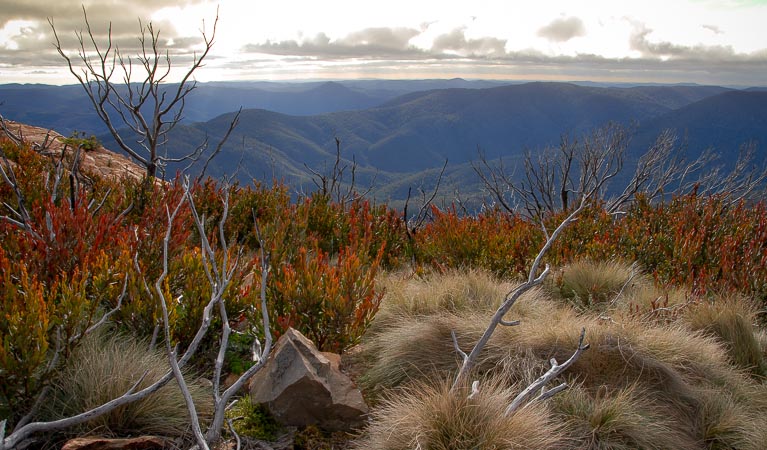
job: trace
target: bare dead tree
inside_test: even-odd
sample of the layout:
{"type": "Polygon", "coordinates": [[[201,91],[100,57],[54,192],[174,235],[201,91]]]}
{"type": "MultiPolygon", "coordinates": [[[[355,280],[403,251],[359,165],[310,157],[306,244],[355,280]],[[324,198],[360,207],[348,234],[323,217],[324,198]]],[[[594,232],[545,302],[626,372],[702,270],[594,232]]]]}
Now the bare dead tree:
{"type": "Polygon", "coordinates": [[[446,159],[438,176],[434,188],[429,194],[423,188],[419,188],[421,200],[421,205],[418,210],[414,215],[409,215],[409,207],[412,196],[412,187],[408,187],[408,194],[403,207],[403,220],[408,240],[412,243],[418,230],[430,217],[430,210],[435,198],[438,194],[440,187],[448,161],[446,159]]]}
{"type": "Polygon", "coordinates": [[[611,214],[617,214],[640,194],[648,200],[653,201],[694,192],[706,195],[716,195],[726,198],[730,204],[756,197],[767,180],[767,165],[755,165],[756,144],[752,142],[742,145],[738,157],[729,169],[719,162],[721,158],[714,150],[708,149],[692,160],[686,160],[687,144],[679,141],[675,132],[669,129],[663,130],[636,163],[633,173],[618,194],[610,195],[606,188],[610,180],[623,169],[630,137],[627,130],[617,125],[609,125],[584,137],[580,142],[563,137],[558,148],[547,148],[535,155],[527,151],[523,162],[524,174],[519,177],[505,169],[503,160],[493,166],[481,152],[479,161],[472,166],[495,202],[506,211],[515,213],[521,209],[530,217],[538,219],[548,213],[566,210],[579,199],[580,193],[585,191],[583,182],[593,178],[588,174],[605,162],[610,162],[614,175],[604,180],[595,197],[604,201],[605,210],[611,214]]]}
{"type": "Polygon", "coordinates": [[[320,193],[332,199],[342,206],[344,206],[349,202],[359,199],[365,196],[372,190],[375,178],[364,192],[356,192],[356,186],[357,180],[356,176],[357,166],[356,160],[353,155],[351,164],[344,162],[341,157],[341,139],[335,136],[336,151],[334,163],[329,173],[321,173],[305,164],[303,165],[313,174],[312,181],[320,193]],[[344,180],[346,172],[350,171],[350,179],[348,182],[344,180]]]}
{"type": "Polygon", "coordinates": [[[0,115],[0,126],[2,129],[4,135],[13,142],[17,146],[22,144],[23,140],[23,136],[20,129],[18,133],[14,133],[8,126],[8,123],[2,115],[0,115]]]}
{"type": "Polygon", "coordinates": [[[639,160],[634,175],[621,193],[606,203],[606,210],[612,214],[640,193],[649,201],[662,200],[669,196],[687,195],[694,191],[702,195],[715,195],[725,198],[730,205],[752,198],[764,184],[767,179],[767,165],[755,165],[756,144],[752,141],[742,145],[737,158],[731,168],[727,169],[720,163],[721,156],[712,149],[705,150],[695,159],[688,161],[685,156],[687,147],[685,143],[679,144],[676,134],[671,129],[666,129],[658,136],[653,144],[639,160]]]}
{"type": "Polygon", "coordinates": [[[623,169],[624,155],[629,142],[629,134],[626,129],[619,125],[611,123],[586,135],[580,140],[562,136],[558,147],[548,147],[536,154],[526,152],[523,162],[524,173],[518,178],[512,173],[506,171],[502,162],[495,168],[480,151],[480,161],[471,165],[484,184],[486,189],[502,208],[511,213],[516,213],[521,207],[529,217],[539,220],[553,212],[570,210],[573,205],[578,205],[587,193],[593,196],[601,196],[610,180],[623,169]]]}
{"type": "Polygon", "coordinates": [[[163,175],[168,162],[196,161],[207,147],[207,139],[192,151],[180,157],[169,157],[160,153],[160,147],[167,143],[168,133],[181,121],[186,98],[197,87],[192,75],[202,66],[213,45],[218,21],[218,14],[215,19],[210,34],[202,27],[203,50],[194,55],[191,64],[174,87],[165,89],[173,64],[169,51],[161,47],[160,30],[155,29],[151,22],[144,24],[139,20],[139,50],[136,56],[125,55],[113,41],[110,22],[105,42],[100,43],[97,39],[83,6],[85,29],[75,33],[79,44],[76,56],[70,56],[65,49],[57,32],[53,19],[48,19],[55,37],[55,48],[67,64],[69,70],[82,86],[93,108],[121,149],[145,168],[147,177],[157,177],[158,169],[163,175]],[[123,125],[139,138],[133,144],[120,133],[120,129],[123,125]]]}

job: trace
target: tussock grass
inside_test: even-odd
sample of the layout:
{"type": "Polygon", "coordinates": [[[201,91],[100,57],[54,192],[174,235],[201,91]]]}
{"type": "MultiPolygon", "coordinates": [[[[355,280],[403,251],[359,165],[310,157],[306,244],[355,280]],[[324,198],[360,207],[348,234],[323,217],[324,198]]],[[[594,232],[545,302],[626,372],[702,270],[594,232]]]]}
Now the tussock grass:
{"type": "MultiPolygon", "coordinates": [[[[45,419],[53,420],[77,414],[107,402],[124,394],[148,371],[140,385],[139,389],[147,386],[163,376],[170,369],[166,355],[159,351],[150,351],[146,343],[137,341],[128,336],[100,332],[87,337],[70,357],[53,384],[52,394],[43,412],[45,419]]],[[[182,394],[175,381],[171,380],[167,385],[145,399],[119,407],[70,431],[78,433],[118,436],[144,434],[178,437],[190,434],[189,415],[182,394]]],[[[199,413],[204,421],[212,415],[212,397],[208,389],[200,381],[187,381],[199,413]]]]}
{"type": "MultiPolygon", "coordinates": [[[[566,381],[575,386],[549,403],[553,413],[564,424],[569,437],[567,448],[611,449],[648,448],[763,448],[767,425],[767,386],[760,377],[749,377],[743,369],[755,367],[753,361],[764,354],[764,331],[753,327],[753,310],[740,303],[705,306],[694,303],[682,289],[669,293],[665,304],[680,306],[660,321],[623,310],[638,298],[657,299],[664,292],[641,280],[607,308],[580,308],[549,298],[544,290],[531,291],[514,306],[506,319],[521,319],[520,326],[499,327],[483,351],[471,379],[487,377],[502,380],[511,391],[527,385],[549,368],[549,358],[564,362],[576,348],[580,331],[585,326],[587,343],[591,345],[557,382],[566,381]],[[733,350],[750,356],[746,363],[736,361],[733,350]]],[[[417,288],[404,286],[390,291],[384,299],[385,324],[364,338],[360,351],[363,374],[361,387],[382,401],[375,409],[372,431],[397,435],[403,430],[411,437],[411,419],[386,422],[381,414],[396,414],[391,408],[438,407],[424,396],[435,396],[441,387],[426,388],[430,380],[452,378],[460,362],[452,343],[451,330],[455,332],[461,348],[468,352],[488,325],[493,309],[488,301],[476,308],[450,308],[438,297],[423,297],[410,309],[406,292],[438,292],[442,277],[436,277],[416,281],[417,288]]],[[[470,303],[453,298],[449,305],[470,303]]],[[[409,448],[405,442],[402,447],[369,447],[374,448],[409,448]]],[[[498,290],[505,295],[508,285],[498,290]]]]}
{"type": "MultiPolygon", "coordinates": [[[[361,351],[354,356],[366,370],[358,382],[371,398],[375,398],[380,392],[417,380],[427,379],[453,372],[458,368],[460,360],[455,351],[451,335],[453,330],[462,349],[468,352],[486,329],[491,311],[478,313],[466,312],[463,316],[437,310],[430,316],[410,316],[406,313],[387,318],[389,325],[365,336],[361,351]]],[[[482,373],[493,372],[504,372],[511,383],[531,381],[539,376],[541,370],[546,370],[545,360],[513,344],[520,340],[518,336],[525,324],[533,323],[543,314],[556,312],[551,302],[544,301],[542,291],[534,290],[527,293],[518,303],[527,303],[521,314],[510,314],[510,319],[523,319],[523,327],[500,327],[487,345],[477,362],[477,370],[482,373]]]]}
{"type": "Polygon", "coordinates": [[[730,397],[714,391],[710,391],[705,396],[695,424],[697,433],[709,449],[746,449],[755,448],[754,443],[749,415],[743,406],[737,403],[730,397]]]}
{"type": "Polygon", "coordinates": [[[571,442],[570,448],[583,449],[599,449],[622,450],[671,448],[680,449],[693,449],[698,448],[694,439],[688,436],[676,425],[667,420],[666,412],[655,405],[648,399],[644,390],[633,385],[611,392],[602,388],[593,393],[576,386],[555,397],[552,402],[559,418],[564,421],[566,430],[571,442]]]}
{"type": "Polygon", "coordinates": [[[635,266],[619,261],[601,261],[581,260],[572,263],[562,268],[556,283],[559,295],[580,306],[591,307],[611,302],[618,294],[638,283],[645,282],[635,266]]]}
{"type": "Polygon", "coordinates": [[[495,310],[512,286],[500,281],[491,274],[480,270],[468,270],[464,272],[450,270],[445,273],[429,273],[423,278],[411,278],[399,273],[389,273],[378,281],[386,293],[376,317],[371,331],[386,327],[391,323],[395,323],[402,317],[423,316],[438,313],[457,313],[495,310]]]}
{"type": "Polygon", "coordinates": [[[767,363],[765,359],[763,345],[754,326],[756,309],[748,300],[735,296],[717,298],[713,301],[698,303],[685,314],[685,319],[693,330],[700,330],[716,338],[724,344],[727,349],[727,353],[735,366],[747,370],[756,376],[767,377],[767,363]]]}
{"type": "Polygon", "coordinates": [[[469,389],[459,389],[451,393],[449,381],[433,383],[418,383],[391,396],[373,411],[370,425],[365,436],[357,442],[356,448],[374,450],[410,450],[416,448],[433,450],[474,449],[547,449],[566,448],[566,437],[561,426],[556,423],[546,406],[542,404],[531,405],[507,417],[503,413],[516,391],[505,386],[505,382],[498,377],[483,380],[479,393],[472,398],[468,399],[469,389]]]}

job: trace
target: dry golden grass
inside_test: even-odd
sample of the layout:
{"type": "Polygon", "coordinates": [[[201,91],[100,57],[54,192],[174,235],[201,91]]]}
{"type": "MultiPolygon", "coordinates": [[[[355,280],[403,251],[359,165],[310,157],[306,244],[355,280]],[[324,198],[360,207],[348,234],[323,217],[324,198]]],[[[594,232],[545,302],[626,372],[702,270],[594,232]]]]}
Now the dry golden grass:
{"type": "MultiPolygon", "coordinates": [[[[47,420],[56,419],[78,414],[122,395],[127,391],[148,371],[139,388],[146,387],[167,373],[169,365],[166,355],[159,351],[150,351],[147,344],[122,335],[110,335],[104,332],[87,337],[68,360],[58,377],[54,381],[52,395],[43,412],[47,420]]],[[[177,384],[172,380],[167,385],[145,399],[119,407],[78,427],[74,432],[117,436],[143,434],[166,436],[184,436],[190,433],[189,413],[177,384]]],[[[189,387],[202,420],[212,417],[212,393],[201,382],[188,380],[189,387]]]]}
{"type": "Polygon", "coordinates": [[[681,450],[698,448],[695,440],[686,435],[677,424],[672,423],[668,420],[664,410],[654,405],[646,396],[644,390],[633,385],[610,392],[606,387],[592,393],[578,386],[574,387],[551,400],[558,417],[563,421],[571,443],[570,447],[576,449],[602,449],[621,450],[669,448],[669,443],[673,443],[673,448],[681,450]]]}
{"type": "MultiPolygon", "coordinates": [[[[763,448],[767,425],[767,385],[759,378],[749,377],[743,369],[755,365],[739,363],[732,353],[734,349],[753,358],[764,355],[764,332],[751,325],[754,310],[724,302],[716,307],[694,304],[681,289],[671,293],[667,304],[684,305],[662,320],[622,309],[632,301],[664,292],[641,282],[621,294],[611,307],[592,311],[549,299],[543,290],[531,291],[514,306],[506,319],[521,319],[520,326],[498,328],[481,355],[472,379],[487,377],[504,380],[507,388],[519,390],[548,369],[550,357],[562,363],[576,348],[581,328],[586,328],[586,341],[591,346],[560,379],[578,385],[551,402],[552,411],[566,426],[570,448],[608,449],[651,448],[763,448]]],[[[396,406],[442,408],[421,396],[434,396],[439,388],[425,389],[428,380],[451,378],[460,364],[450,337],[453,330],[463,351],[469,351],[489,323],[492,309],[487,298],[476,308],[450,308],[439,295],[431,303],[427,295],[410,304],[406,292],[438,292],[443,279],[436,275],[429,280],[416,280],[417,287],[404,286],[389,292],[383,302],[391,301],[383,326],[364,338],[360,353],[364,374],[362,385],[368,392],[387,399],[375,408],[373,428],[378,433],[399,434],[401,426],[410,431],[410,421],[377,423],[396,406]],[[416,303],[419,308],[401,307],[416,303]]],[[[471,300],[452,297],[448,305],[469,305],[471,300]]],[[[483,292],[492,292],[492,287],[484,286],[483,292]]],[[[405,446],[369,448],[413,448],[405,446]]]]}
{"type": "Polygon", "coordinates": [[[684,320],[688,323],[693,330],[700,330],[716,338],[726,346],[728,355],[735,366],[747,370],[757,377],[767,377],[767,361],[764,356],[764,351],[760,337],[754,325],[757,310],[751,302],[746,299],[735,296],[730,297],[716,298],[712,301],[702,302],[689,309],[684,316],[684,320]]]}
{"type": "MultiPolygon", "coordinates": [[[[454,371],[459,364],[451,339],[451,331],[455,331],[463,349],[468,351],[486,328],[488,319],[513,285],[498,280],[491,275],[480,271],[469,271],[463,279],[459,272],[452,271],[445,274],[430,274],[424,279],[410,279],[399,274],[387,274],[383,283],[386,289],[380,310],[365,336],[361,351],[354,355],[355,364],[365,367],[365,374],[359,381],[372,398],[379,392],[408,382],[454,371]],[[466,280],[465,286],[460,282],[466,280]]],[[[506,319],[531,321],[556,311],[556,304],[547,298],[541,289],[533,289],[520,298],[506,319]]],[[[485,372],[508,364],[521,365],[530,359],[507,348],[496,348],[495,338],[488,346],[496,349],[480,359],[479,365],[485,372]]],[[[516,333],[516,327],[498,329],[498,335],[516,333]]]]}
{"type": "Polygon", "coordinates": [[[516,390],[504,386],[506,381],[496,377],[483,380],[478,394],[469,400],[467,388],[450,392],[450,381],[432,383],[417,383],[406,389],[396,392],[375,409],[371,418],[371,424],[363,438],[358,441],[356,448],[374,450],[409,450],[418,448],[428,450],[479,449],[487,450],[524,449],[546,449],[567,448],[562,427],[555,422],[546,406],[542,404],[531,405],[507,417],[504,413],[516,390]]]}
{"type": "Polygon", "coordinates": [[[379,278],[379,283],[386,293],[375,321],[372,331],[398,321],[400,317],[422,316],[437,313],[458,313],[472,311],[487,311],[496,309],[511,286],[501,282],[488,272],[477,270],[468,270],[464,272],[451,270],[445,273],[429,273],[423,278],[413,278],[401,273],[390,273],[379,278]]]}
{"type": "Polygon", "coordinates": [[[601,261],[582,260],[571,263],[562,268],[555,282],[556,288],[560,296],[571,301],[576,305],[588,308],[608,304],[614,300],[619,293],[629,290],[639,284],[646,284],[646,280],[642,277],[637,268],[630,264],[618,261],[601,261]]]}

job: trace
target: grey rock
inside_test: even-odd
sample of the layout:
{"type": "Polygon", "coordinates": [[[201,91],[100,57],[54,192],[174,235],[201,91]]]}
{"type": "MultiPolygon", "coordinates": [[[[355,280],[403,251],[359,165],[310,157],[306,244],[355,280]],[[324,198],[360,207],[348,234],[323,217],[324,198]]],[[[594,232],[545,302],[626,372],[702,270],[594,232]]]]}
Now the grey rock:
{"type": "Polygon", "coordinates": [[[276,419],[284,425],[297,426],[315,425],[329,431],[345,431],[361,426],[369,410],[359,390],[349,378],[339,370],[340,359],[339,355],[324,353],[317,350],[313,343],[299,332],[291,328],[278,340],[267,363],[251,380],[251,402],[266,404],[276,419]]]}

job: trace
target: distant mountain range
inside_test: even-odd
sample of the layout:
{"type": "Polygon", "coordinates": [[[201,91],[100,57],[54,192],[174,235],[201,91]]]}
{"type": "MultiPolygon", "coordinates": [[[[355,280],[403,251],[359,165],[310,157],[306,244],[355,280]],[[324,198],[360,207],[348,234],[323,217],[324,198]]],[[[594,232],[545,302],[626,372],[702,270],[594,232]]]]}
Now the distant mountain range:
{"type": "MultiPolygon", "coordinates": [[[[185,122],[174,130],[166,150],[170,156],[184,153],[207,137],[213,144],[223,135],[240,105],[244,106],[239,124],[222,151],[208,169],[211,176],[237,173],[240,178],[283,179],[299,189],[310,182],[310,169],[321,172],[329,170],[335,155],[335,137],[342,142],[342,156],[348,164],[355,160],[359,186],[374,183],[377,198],[402,201],[409,188],[423,185],[428,189],[442,165],[448,160],[443,190],[449,194],[456,190],[469,194],[480,189],[469,163],[477,159],[479,149],[490,160],[502,158],[508,167],[521,158],[525,151],[557,144],[562,134],[579,135],[611,121],[632,126],[635,130],[628,160],[636,160],[664,128],[672,128],[685,140],[691,158],[710,146],[722,154],[724,162],[733,161],[739,147],[748,140],[758,143],[757,162],[767,161],[767,93],[762,89],[733,90],[725,87],[688,85],[619,87],[550,83],[507,84],[460,80],[320,82],[316,83],[201,83],[185,107],[185,122]]],[[[81,86],[0,86],[0,113],[9,118],[55,129],[65,134],[71,129],[87,131],[99,125],[83,98],[81,86]]],[[[108,148],[118,149],[109,136],[100,136],[108,148]]]]}

